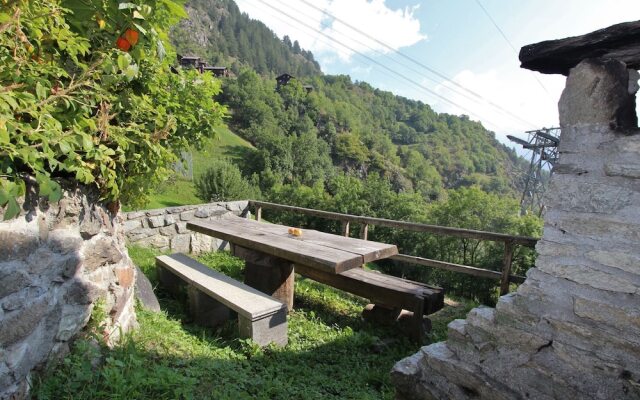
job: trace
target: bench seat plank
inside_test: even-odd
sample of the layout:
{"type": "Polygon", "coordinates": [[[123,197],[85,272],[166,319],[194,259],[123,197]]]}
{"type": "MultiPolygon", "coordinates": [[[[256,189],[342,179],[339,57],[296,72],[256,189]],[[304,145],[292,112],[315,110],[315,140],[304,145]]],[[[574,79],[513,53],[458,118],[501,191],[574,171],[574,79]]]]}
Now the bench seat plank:
{"type": "Polygon", "coordinates": [[[233,310],[242,316],[254,321],[275,313],[282,309],[286,309],[286,305],[261,292],[218,272],[214,271],[193,259],[181,253],[170,255],[164,255],[156,258],[157,262],[163,267],[178,276],[188,284],[196,287],[201,291],[233,310]]]}
{"type": "Polygon", "coordinates": [[[420,313],[430,314],[444,307],[444,293],[442,289],[394,277],[360,269],[354,269],[338,274],[329,274],[301,265],[295,264],[295,272],[314,280],[368,299],[374,303],[414,311],[417,304],[422,302],[424,306],[420,313]]]}

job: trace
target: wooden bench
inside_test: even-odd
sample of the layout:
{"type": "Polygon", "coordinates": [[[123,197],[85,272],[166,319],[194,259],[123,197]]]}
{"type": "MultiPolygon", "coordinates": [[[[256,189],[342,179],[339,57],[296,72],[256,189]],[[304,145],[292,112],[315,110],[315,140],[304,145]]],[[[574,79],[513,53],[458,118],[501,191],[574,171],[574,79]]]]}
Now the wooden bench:
{"type": "Polygon", "coordinates": [[[430,321],[422,319],[424,315],[431,314],[443,308],[444,304],[444,290],[441,288],[392,276],[358,268],[351,269],[338,274],[332,274],[302,265],[295,264],[295,272],[314,280],[353,294],[366,298],[373,304],[367,307],[363,313],[364,319],[380,323],[391,323],[396,321],[407,324],[407,332],[411,339],[421,342],[426,329],[430,330],[430,321]]]}
{"type": "Polygon", "coordinates": [[[245,283],[293,307],[294,272],[320,282],[371,300],[375,305],[362,314],[373,322],[409,322],[406,330],[410,337],[418,342],[422,341],[424,331],[430,329],[430,320],[423,320],[423,315],[432,313],[442,308],[444,303],[443,289],[361,269],[363,264],[392,256],[398,253],[396,246],[387,244],[334,235],[307,229],[299,236],[290,235],[286,226],[264,223],[236,217],[230,217],[222,220],[189,222],[187,228],[196,232],[230,241],[233,255],[245,260],[245,283]]]}
{"type": "Polygon", "coordinates": [[[237,312],[240,337],[253,339],[256,343],[262,346],[272,343],[283,346],[287,344],[287,308],[285,304],[259,291],[218,272],[212,270],[206,266],[181,253],[156,257],[160,283],[170,291],[176,291],[180,285],[186,283],[188,287],[188,292],[190,311],[196,323],[206,326],[216,326],[229,319],[230,309],[237,312]]]}

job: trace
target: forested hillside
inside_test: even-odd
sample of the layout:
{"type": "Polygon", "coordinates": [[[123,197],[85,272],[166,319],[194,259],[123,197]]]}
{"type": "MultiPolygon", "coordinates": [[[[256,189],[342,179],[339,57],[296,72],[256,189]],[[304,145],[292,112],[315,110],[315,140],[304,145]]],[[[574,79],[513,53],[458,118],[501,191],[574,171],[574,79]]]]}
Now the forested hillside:
{"type": "Polygon", "coordinates": [[[249,66],[261,74],[275,76],[285,72],[299,76],[309,76],[321,74],[320,69],[311,52],[301,49],[297,41],[291,41],[288,37],[281,41],[274,33],[261,22],[249,19],[246,14],[242,14],[233,0],[190,0],[185,7],[189,17],[173,28],[171,38],[179,53],[183,55],[197,55],[204,58],[209,64],[224,65],[236,73],[240,70],[241,66],[249,66]]]}
{"type": "MultiPolygon", "coordinates": [[[[172,32],[179,53],[193,53],[218,63],[233,62],[235,76],[222,79],[222,92],[215,98],[229,109],[229,129],[252,143],[253,147],[237,146],[233,159],[210,161],[209,170],[195,179],[196,192],[203,201],[261,197],[274,202],[347,213],[484,230],[537,237],[541,226],[536,216],[520,217],[517,199],[521,190],[521,178],[528,163],[495,139],[494,134],[467,117],[437,113],[429,105],[374,88],[365,82],[353,82],[349,76],[322,75],[309,52],[300,49],[287,38],[280,40],[261,23],[249,20],[231,0],[193,0],[189,7],[191,18],[172,32]],[[276,83],[276,72],[294,75],[288,82],[276,83]]],[[[381,229],[373,229],[370,238],[398,244],[403,253],[489,268],[499,266],[503,251],[494,245],[466,240],[448,240],[381,229]]],[[[407,276],[437,283],[454,292],[487,301],[495,282],[463,278],[423,269],[402,272],[407,276]]],[[[294,221],[285,215],[271,215],[270,220],[327,230],[338,230],[332,223],[298,217],[294,221]]],[[[531,264],[532,252],[524,251],[516,255],[514,265],[516,273],[523,273],[531,264]]]]}

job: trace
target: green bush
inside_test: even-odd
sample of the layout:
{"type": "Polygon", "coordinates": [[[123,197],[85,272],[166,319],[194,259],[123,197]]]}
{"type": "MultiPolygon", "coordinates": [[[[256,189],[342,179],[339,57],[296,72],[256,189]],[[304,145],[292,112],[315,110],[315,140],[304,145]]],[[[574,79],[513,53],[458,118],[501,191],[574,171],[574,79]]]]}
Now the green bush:
{"type": "Polygon", "coordinates": [[[178,71],[172,74],[171,67],[175,56],[168,44],[166,29],[187,13],[174,0],[107,1],[85,0],[6,1],[0,11],[0,171],[0,207],[5,207],[4,218],[11,218],[19,213],[17,198],[25,194],[25,182],[33,175],[39,184],[39,194],[55,201],[61,197],[61,189],[56,180],[63,178],[96,187],[106,202],[144,203],[147,192],[167,176],[179,150],[214,134],[214,126],[221,121],[225,109],[212,99],[220,90],[219,81],[207,74],[178,71]]]}
{"type": "Polygon", "coordinates": [[[248,199],[256,197],[257,191],[242,175],[238,167],[230,162],[225,160],[214,160],[208,170],[196,179],[195,183],[197,196],[204,201],[210,202],[240,200],[248,199]]]}

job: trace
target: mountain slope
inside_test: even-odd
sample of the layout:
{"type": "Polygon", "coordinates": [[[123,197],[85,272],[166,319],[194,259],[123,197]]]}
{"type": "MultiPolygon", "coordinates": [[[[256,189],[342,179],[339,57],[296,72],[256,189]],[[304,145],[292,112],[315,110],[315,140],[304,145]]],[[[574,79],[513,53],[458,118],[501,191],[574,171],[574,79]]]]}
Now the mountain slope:
{"type": "Polygon", "coordinates": [[[191,19],[183,23],[171,33],[179,52],[193,52],[214,61],[234,60],[237,79],[225,79],[219,100],[233,111],[229,127],[258,148],[236,161],[248,176],[257,174],[263,191],[276,184],[298,182],[309,186],[325,182],[339,170],[364,180],[370,173],[385,177],[396,192],[418,192],[426,199],[438,199],[445,190],[477,185],[486,191],[514,196],[520,191],[520,178],[527,163],[495,139],[494,134],[467,117],[436,113],[426,104],[376,89],[364,82],[352,82],[350,77],[322,75],[311,53],[301,50],[287,38],[281,41],[262,23],[250,20],[240,12],[232,0],[192,0],[187,7],[191,19]],[[298,77],[285,85],[278,85],[272,77],[282,71],[298,77]]]}
{"type": "Polygon", "coordinates": [[[179,54],[186,55],[196,55],[202,57],[211,64],[223,65],[238,73],[242,66],[250,66],[261,74],[276,76],[286,72],[296,76],[309,76],[321,74],[319,64],[315,61],[311,52],[301,49],[296,41],[292,42],[287,38],[281,40],[261,22],[252,20],[245,14],[241,13],[236,4],[231,0],[191,0],[185,6],[190,19],[183,21],[171,31],[171,39],[179,54]]]}

